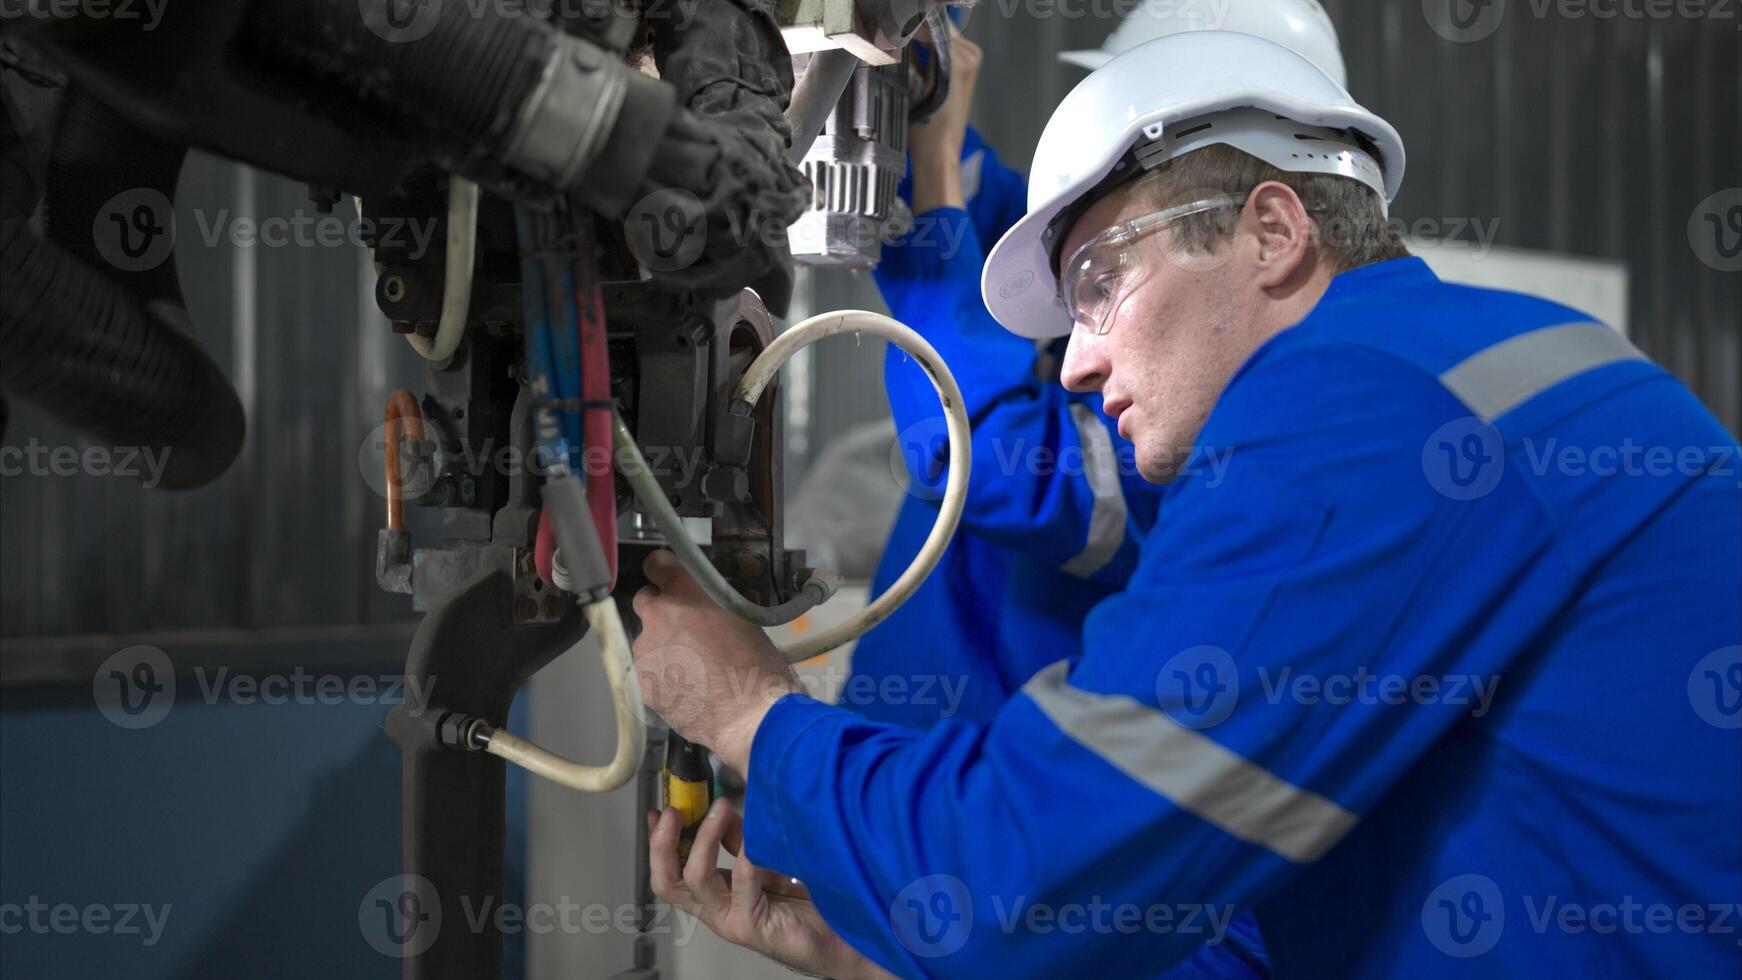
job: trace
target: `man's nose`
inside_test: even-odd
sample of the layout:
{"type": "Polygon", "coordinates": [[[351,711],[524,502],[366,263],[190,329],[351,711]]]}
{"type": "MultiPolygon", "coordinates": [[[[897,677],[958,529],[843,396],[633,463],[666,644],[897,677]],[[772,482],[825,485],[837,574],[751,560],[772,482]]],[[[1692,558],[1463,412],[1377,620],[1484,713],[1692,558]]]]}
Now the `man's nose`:
{"type": "Polygon", "coordinates": [[[1067,389],[1074,392],[1098,392],[1107,379],[1108,367],[1104,353],[1100,349],[1099,339],[1076,328],[1070,336],[1061,367],[1060,380],[1067,389]]]}

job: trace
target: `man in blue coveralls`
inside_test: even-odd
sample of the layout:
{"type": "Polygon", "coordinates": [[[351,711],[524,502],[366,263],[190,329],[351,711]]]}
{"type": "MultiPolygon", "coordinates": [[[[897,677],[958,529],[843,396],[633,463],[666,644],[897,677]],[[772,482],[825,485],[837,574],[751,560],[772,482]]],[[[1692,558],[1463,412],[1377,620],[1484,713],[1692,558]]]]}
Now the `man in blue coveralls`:
{"type": "Polygon", "coordinates": [[[1042,669],[987,724],[947,720],[922,733],[807,700],[763,633],[720,612],[666,554],[649,559],[636,661],[652,675],[671,645],[709,650],[708,674],[649,686],[650,704],[704,701],[682,730],[749,777],[745,821],[718,805],[679,869],[675,810],[659,815],[653,834],[655,891],[731,940],[828,976],[1155,976],[1198,947],[1203,921],[1255,909],[1276,974],[1368,977],[1569,973],[1733,975],[1742,963],[1735,914],[1742,891],[1742,750],[1736,674],[1742,671],[1742,504],[1735,442],[1680,384],[1608,328],[1539,298],[1444,284],[1389,238],[1384,209],[1403,178],[1398,135],[1297,54],[1249,35],[1203,31],[1142,44],[1094,73],[1054,113],[1035,156],[1027,211],[988,256],[982,294],[1001,324],[1026,338],[1071,335],[1061,377],[1073,390],[1096,391],[1164,499],[1127,590],[1095,607],[1077,660],[1042,669]],[[715,868],[721,845],[740,854],[729,878],[715,868]]]}
{"type": "MultiPolygon", "coordinates": [[[[909,132],[910,167],[899,191],[917,217],[915,235],[886,246],[875,277],[893,316],[922,332],[957,370],[973,426],[977,479],[971,483],[961,529],[929,579],[900,609],[860,640],[853,656],[849,690],[935,692],[925,696],[852,699],[852,705],[867,717],[925,729],[944,716],[986,723],[1041,667],[1080,655],[1081,628],[1090,608],[1122,588],[1136,564],[1137,542],[1153,522],[1160,489],[1137,475],[1130,443],[1115,433],[1095,394],[1066,392],[1056,381],[1063,339],[1035,344],[1002,330],[981,302],[979,284],[985,248],[1023,216],[1026,184],[967,123],[982,53],[971,41],[956,37],[950,95],[934,117],[909,132]]],[[[1335,28],[1316,0],[1231,0],[1217,7],[1190,4],[1135,8],[1101,50],[1066,52],[1060,59],[1092,68],[1146,40],[1218,25],[1278,42],[1306,56],[1341,84],[1344,70],[1335,28]]],[[[873,595],[887,588],[917,553],[936,518],[947,456],[942,419],[931,384],[913,361],[891,346],[886,360],[886,386],[915,491],[904,499],[872,583],[873,595]]],[[[1208,932],[1206,946],[1169,977],[1253,977],[1267,973],[1261,940],[1250,915],[1208,932]]]]}

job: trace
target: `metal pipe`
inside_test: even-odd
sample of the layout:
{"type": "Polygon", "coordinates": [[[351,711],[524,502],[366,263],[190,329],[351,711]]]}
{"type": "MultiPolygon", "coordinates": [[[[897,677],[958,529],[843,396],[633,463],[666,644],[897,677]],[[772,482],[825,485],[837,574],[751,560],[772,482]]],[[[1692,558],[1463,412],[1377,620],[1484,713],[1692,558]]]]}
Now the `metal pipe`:
{"type": "Polygon", "coordinates": [[[795,167],[802,161],[822,131],[860,63],[860,59],[849,51],[839,48],[830,48],[812,54],[804,73],[797,81],[785,115],[792,132],[789,160],[795,167]]]}

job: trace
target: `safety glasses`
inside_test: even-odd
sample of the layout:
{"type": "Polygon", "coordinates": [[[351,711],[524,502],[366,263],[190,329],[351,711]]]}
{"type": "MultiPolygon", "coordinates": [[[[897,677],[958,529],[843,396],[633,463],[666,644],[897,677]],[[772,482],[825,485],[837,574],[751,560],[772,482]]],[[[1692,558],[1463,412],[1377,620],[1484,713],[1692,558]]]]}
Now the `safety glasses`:
{"type": "Polygon", "coordinates": [[[1197,200],[1140,216],[1105,230],[1077,248],[1063,265],[1060,281],[1060,295],[1075,325],[1098,335],[1105,335],[1111,327],[1114,311],[1129,289],[1140,281],[1140,266],[1130,246],[1141,237],[1185,217],[1225,207],[1243,205],[1246,194],[1231,194],[1197,200]]]}

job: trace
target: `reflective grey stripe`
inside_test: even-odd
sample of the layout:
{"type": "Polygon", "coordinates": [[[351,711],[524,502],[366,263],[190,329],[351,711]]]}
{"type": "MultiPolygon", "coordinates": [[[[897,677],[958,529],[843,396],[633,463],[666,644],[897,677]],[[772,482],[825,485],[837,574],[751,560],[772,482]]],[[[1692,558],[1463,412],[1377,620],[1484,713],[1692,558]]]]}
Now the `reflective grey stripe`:
{"type": "Polygon", "coordinates": [[[1357,823],[1356,815],[1323,796],[1291,784],[1202,734],[1127,696],[1093,694],[1068,685],[1069,662],[1061,661],[1041,670],[1022,689],[1063,732],[1137,782],[1234,837],[1266,848],[1291,861],[1303,864],[1318,859],[1357,823]]]}
{"type": "Polygon", "coordinates": [[[1643,360],[1645,356],[1617,331],[1601,323],[1580,322],[1534,330],[1505,340],[1466,358],[1439,376],[1442,384],[1480,419],[1492,421],[1559,383],[1596,367],[1627,360],[1643,360]]]}
{"type": "Polygon", "coordinates": [[[980,189],[984,156],[984,149],[979,149],[963,158],[960,163],[960,177],[961,191],[964,201],[972,201],[980,189]]]}
{"type": "Polygon", "coordinates": [[[1079,553],[1062,566],[1062,570],[1071,575],[1086,577],[1105,567],[1117,553],[1124,540],[1127,510],[1119,477],[1117,458],[1109,435],[1094,409],[1082,403],[1072,403],[1071,412],[1083,451],[1084,471],[1093,496],[1093,508],[1090,516],[1086,544],[1079,553]]]}

